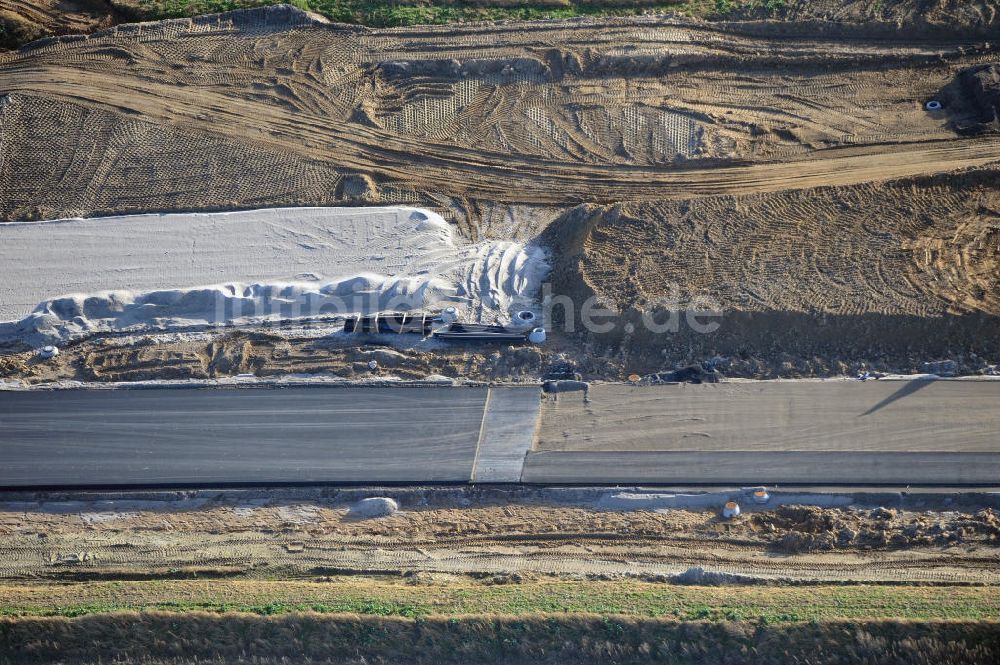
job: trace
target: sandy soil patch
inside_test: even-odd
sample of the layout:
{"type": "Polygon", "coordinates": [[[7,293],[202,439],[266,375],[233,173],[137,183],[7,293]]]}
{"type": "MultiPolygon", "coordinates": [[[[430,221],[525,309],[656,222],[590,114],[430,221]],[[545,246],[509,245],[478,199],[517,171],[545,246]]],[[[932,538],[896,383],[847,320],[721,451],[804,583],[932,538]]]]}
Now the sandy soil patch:
{"type": "Polygon", "coordinates": [[[212,379],[251,374],[262,379],[291,376],[353,380],[422,380],[436,375],[455,379],[533,382],[549,367],[547,353],[539,346],[507,346],[484,353],[482,348],[465,345],[447,346],[428,340],[399,341],[390,336],[380,336],[374,344],[360,347],[347,336],[328,336],[328,326],[322,326],[308,338],[286,337],[276,334],[242,332],[201,336],[188,340],[139,337],[95,340],[66,347],[55,359],[42,360],[32,350],[0,357],[0,377],[11,378],[30,384],[58,381],[130,381],[212,379]],[[371,370],[370,361],[378,362],[378,370],[371,370]]]}
{"type": "Polygon", "coordinates": [[[401,500],[401,510],[389,517],[357,520],[348,513],[349,504],[328,501],[274,500],[249,505],[222,500],[185,506],[120,504],[55,503],[0,506],[0,577],[7,579],[84,579],[157,578],[189,574],[261,577],[292,577],[353,573],[446,573],[466,575],[534,574],[567,577],[641,577],[664,579],[698,565],[715,572],[771,579],[933,582],[998,582],[998,521],[991,509],[922,512],[855,508],[834,509],[782,507],[774,511],[748,513],[734,521],[722,521],[715,510],[615,511],[520,500],[490,502],[457,496],[453,504],[420,506],[401,500]],[[96,512],[117,512],[115,520],[88,520],[82,516],[96,512]]]}
{"type": "Polygon", "coordinates": [[[861,26],[843,42],[818,36],[808,26],[794,39],[776,24],[713,26],[660,17],[388,30],[373,30],[324,24],[299,11],[261,10],[117,29],[89,40],[59,43],[3,57],[0,85],[9,94],[2,111],[8,156],[0,178],[7,193],[0,211],[8,219],[78,215],[110,210],[191,208],[301,200],[320,202],[360,200],[437,206],[455,216],[473,236],[493,204],[555,206],[587,201],[661,200],[850,184],[950,171],[997,160],[993,140],[955,140],[953,113],[926,113],[922,104],[948,87],[962,70],[996,60],[991,48],[972,41],[896,34],[895,39],[874,38],[861,26]],[[222,64],[219,53],[239,54],[222,64]],[[264,54],[263,67],[250,53],[264,54]]]}
{"type": "Polygon", "coordinates": [[[4,30],[0,37],[0,48],[16,48],[30,41],[53,35],[62,35],[94,32],[114,25],[121,18],[118,11],[109,0],[0,0],[0,25],[4,30]]]}

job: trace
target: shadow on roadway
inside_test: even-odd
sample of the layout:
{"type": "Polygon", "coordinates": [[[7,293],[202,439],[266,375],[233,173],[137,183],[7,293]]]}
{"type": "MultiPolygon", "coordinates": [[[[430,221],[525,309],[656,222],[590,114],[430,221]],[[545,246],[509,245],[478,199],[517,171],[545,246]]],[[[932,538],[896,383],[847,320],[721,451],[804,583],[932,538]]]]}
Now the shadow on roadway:
{"type": "Polygon", "coordinates": [[[862,417],[870,415],[884,408],[890,404],[903,398],[913,394],[934,382],[938,377],[926,377],[924,378],[905,380],[902,387],[881,401],[859,416],[862,417]]]}

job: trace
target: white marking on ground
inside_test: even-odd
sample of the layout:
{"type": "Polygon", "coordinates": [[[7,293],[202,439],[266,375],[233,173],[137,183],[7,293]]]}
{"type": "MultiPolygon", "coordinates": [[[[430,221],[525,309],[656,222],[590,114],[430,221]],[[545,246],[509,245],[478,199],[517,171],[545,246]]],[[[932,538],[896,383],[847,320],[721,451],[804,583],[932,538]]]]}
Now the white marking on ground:
{"type": "Polygon", "coordinates": [[[454,239],[450,225],[434,212],[406,207],[372,208],[289,208],[217,213],[154,214],[0,225],[0,321],[16,322],[0,326],[0,340],[61,341],[104,331],[141,331],[226,323],[249,324],[319,315],[460,305],[475,321],[505,321],[513,310],[532,306],[548,267],[542,249],[499,240],[470,244],[454,239]]]}
{"type": "Polygon", "coordinates": [[[533,444],[540,411],[540,389],[536,387],[528,388],[513,387],[501,388],[493,387],[489,391],[472,477],[472,482],[493,483],[519,483],[526,456],[533,444]]]}

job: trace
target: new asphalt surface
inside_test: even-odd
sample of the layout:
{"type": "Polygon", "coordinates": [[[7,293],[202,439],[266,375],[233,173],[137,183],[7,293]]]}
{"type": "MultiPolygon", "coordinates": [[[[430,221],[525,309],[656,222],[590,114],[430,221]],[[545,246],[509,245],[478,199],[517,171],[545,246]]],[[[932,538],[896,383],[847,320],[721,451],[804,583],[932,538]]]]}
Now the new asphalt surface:
{"type": "Polygon", "coordinates": [[[522,481],[556,483],[723,484],[754,485],[763,484],[996,485],[1000,478],[1000,380],[925,380],[738,381],[699,385],[684,384],[642,387],[613,384],[592,386],[588,403],[579,394],[544,400],[536,443],[523,468],[522,481]]]}
{"type": "Polygon", "coordinates": [[[540,400],[538,387],[288,387],[284,388],[0,391],[0,488],[285,484],[290,483],[484,483],[725,485],[784,484],[833,485],[997,485],[1000,475],[1000,381],[890,381],[874,383],[838,382],[737,382],[706,386],[593,386],[588,403],[578,393],[540,400]]]}
{"type": "Polygon", "coordinates": [[[170,389],[0,392],[0,487],[342,482],[467,482],[471,477],[488,389],[484,388],[291,387],[272,389],[170,389]]]}

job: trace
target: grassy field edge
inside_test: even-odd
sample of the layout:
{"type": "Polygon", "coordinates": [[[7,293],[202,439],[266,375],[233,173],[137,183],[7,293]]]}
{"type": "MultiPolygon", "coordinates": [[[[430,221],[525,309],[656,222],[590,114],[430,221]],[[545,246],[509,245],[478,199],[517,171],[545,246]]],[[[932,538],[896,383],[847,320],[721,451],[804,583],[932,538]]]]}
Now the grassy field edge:
{"type": "Polygon", "coordinates": [[[314,12],[336,22],[358,24],[373,27],[390,27],[479,21],[528,20],[593,16],[625,16],[651,12],[672,12],[697,17],[721,16],[751,9],[762,15],[775,14],[784,9],[786,0],[405,0],[388,2],[384,0],[113,0],[112,4],[121,12],[138,20],[155,20],[184,17],[278,4],[289,4],[301,9],[314,12]]]}
{"type": "Polygon", "coordinates": [[[446,664],[476,662],[519,663],[611,662],[706,663],[827,663],[838,662],[922,665],[997,662],[1000,657],[1000,625],[994,622],[816,622],[770,626],[747,622],[680,623],[667,620],[591,615],[518,617],[480,616],[414,619],[344,615],[295,614],[267,617],[242,614],[172,613],[153,612],[104,614],[72,619],[51,617],[0,618],[0,663],[99,662],[169,663],[178,662],[288,662],[281,659],[296,658],[295,662],[381,663],[393,662],[446,664]]]}
{"type": "Polygon", "coordinates": [[[67,618],[126,611],[201,612],[218,613],[235,612],[260,615],[279,615],[305,612],[407,618],[446,617],[477,615],[533,616],[538,615],[617,615],[678,621],[749,622],[766,624],[847,620],[953,620],[976,621],[1000,619],[1000,595],[992,587],[950,586],[809,585],[805,586],[690,586],[634,581],[528,581],[516,584],[494,584],[471,580],[420,584],[342,575],[323,581],[238,579],[224,580],[175,580],[0,584],[0,617],[54,616],[67,618]]]}

